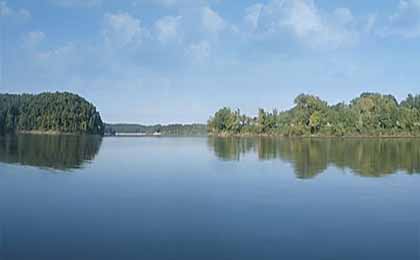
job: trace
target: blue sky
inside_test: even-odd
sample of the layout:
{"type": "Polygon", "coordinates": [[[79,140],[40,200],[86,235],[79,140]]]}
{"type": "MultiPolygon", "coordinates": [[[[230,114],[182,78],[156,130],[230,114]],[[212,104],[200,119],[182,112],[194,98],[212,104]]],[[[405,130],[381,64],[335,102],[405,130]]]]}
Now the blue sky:
{"type": "Polygon", "coordinates": [[[66,91],[78,93],[93,102],[106,122],[171,123],[205,122],[220,106],[230,106],[254,115],[258,107],[286,109],[292,106],[294,97],[301,93],[315,94],[331,103],[347,101],[365,91],[388,93],[402,99],[409,93],[420,93],[420,0],[380,0],[362,1],[326,0],[258,0],[252,1],[202,0],[0,0],[1,43],[0,62],[0,92],[19,93],[25,92],[66,91]]]}

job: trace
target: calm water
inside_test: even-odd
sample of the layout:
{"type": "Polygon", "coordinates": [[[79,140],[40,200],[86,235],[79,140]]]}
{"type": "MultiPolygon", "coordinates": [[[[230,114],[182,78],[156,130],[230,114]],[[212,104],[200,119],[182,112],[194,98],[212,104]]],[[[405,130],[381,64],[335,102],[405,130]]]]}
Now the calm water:
{"type": "Polygon", "coordinates": [[[420,140],[379,140],[369,139],[329,140],[289,139],[139,138],[103,138],[60,136],[20,136],[0,138],[0,259],[178,259],[183,260],[218,259],[306,259],[339,260],[352,259],[381,260],[385,259],[420,260],[420,140]]]}

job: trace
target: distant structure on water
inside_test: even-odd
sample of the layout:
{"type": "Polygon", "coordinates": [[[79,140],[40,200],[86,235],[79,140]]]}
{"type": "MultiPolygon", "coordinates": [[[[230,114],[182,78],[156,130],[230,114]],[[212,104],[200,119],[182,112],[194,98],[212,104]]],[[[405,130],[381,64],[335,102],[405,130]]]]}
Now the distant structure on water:
{"type": "Polygon", "coordinates": [[[151,134],[149,133],[142,133],[138,132],[128,133],[119,132],[115,132],[112,136],[129,137],[137,137],[154,136],[161,136],[161,133],[159,132],[155,132],[151,134]]]}

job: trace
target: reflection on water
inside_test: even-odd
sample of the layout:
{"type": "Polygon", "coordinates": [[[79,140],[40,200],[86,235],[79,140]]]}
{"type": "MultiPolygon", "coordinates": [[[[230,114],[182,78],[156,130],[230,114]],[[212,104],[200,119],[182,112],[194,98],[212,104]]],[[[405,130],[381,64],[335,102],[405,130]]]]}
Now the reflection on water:
{"type": "Polygon", "coordinates": [[[27,259],[57,260],[91,259],[200,260],[230,259],[251,260],[305,259],[374,260],[419,260],[419,236],[420,203],[418,203],[420,175],[395,174],[386,178],[374,179],[342,174],[333,166],[349,168],[363,176],[380,176],[400,170],[413,173],[419,171],[419,140],[326,140],[258,138],[254,139],[160,138],[104,138],[101,146],[101,139],[84,137],[30,136],[0,138],[0,260],[16,260],[27,259]],[[83,167],[77,174],[46,174],[44,167],[64,169],[83,167]],[[323,178],[316,178],[309,182],[295,180],[294,170],[300,178],[311,178],[322,172],[323,178]],[[38,167],[8,166],[1,162],[35,165],[38,167]],[[82,162],[95,159],[88,167],[82,162]],[[236,160],[226,163],[222,160],[236,160]]]}
{"type": "Polygon", "coordinates": [[[342,169],[349,168],[356,174],[368,177],[379,177],[395,173],[399,171],[403,171],[409,174],[420,173],[420,139],[310,139],[276,138],[235,138],[208,138],[208,146],[213,150],[217,157],[223,160],[239,160],[245,155],[251,153],[256,154],[259,160],[267,160],[280,159],[292,163],[297,178],[305,179],[312,178],[325,171],[330,164],[342,169]]]}
{"type": "Polygon", "coordinates": [[[93,160],[100,148],[102,140],[99,136],[81,136],[59,135],[12,135],[0,137],[0,162],[12,164],[18,164],[60,170],[68,170],[81,168],[85,162],[93,160]]]}
{"type": "MultiPolygon", "coordinates": [[[[420,173],[420,139],[328,139],[272,138],[267,137],[257,138],[235,138],[208,138],[207,145],[220,160],[239,161],[247,155],[256,155],[258,160],[275,160],[279,159],[291,163],[297,178],[302,179],[313,178],[322,173],[331,165],[341,169],[349,169],[357,175],[369,177],[380,177],[401,171],[410,174],[420,173]]],[[[94,159],[100,148],[103,139],[96,136],[72,136],[64,135],[60,136],[48,135],[13,135],[11,136],[0,137],[0,162],[12,164],[18,164],[58,170],[68,170],[82,168],[85,163],[94,159]]]]}

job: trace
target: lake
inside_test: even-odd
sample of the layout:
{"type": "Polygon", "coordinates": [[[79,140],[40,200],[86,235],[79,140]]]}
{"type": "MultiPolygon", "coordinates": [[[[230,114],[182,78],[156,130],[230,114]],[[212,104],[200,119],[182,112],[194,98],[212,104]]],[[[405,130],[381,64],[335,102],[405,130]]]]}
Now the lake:
{"type": "Polygon", "coordinates": [[[109,138],[66,136],[40,136],[22,135],[0,137],[0,259],[143,259],[216,260],[233,259],[304,259],[341,260],[352,259],[382,260],[386,259],[420,260],[420,139],[306,139],[260,138],[109,138]]]}

